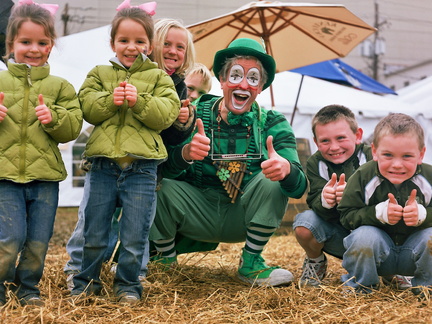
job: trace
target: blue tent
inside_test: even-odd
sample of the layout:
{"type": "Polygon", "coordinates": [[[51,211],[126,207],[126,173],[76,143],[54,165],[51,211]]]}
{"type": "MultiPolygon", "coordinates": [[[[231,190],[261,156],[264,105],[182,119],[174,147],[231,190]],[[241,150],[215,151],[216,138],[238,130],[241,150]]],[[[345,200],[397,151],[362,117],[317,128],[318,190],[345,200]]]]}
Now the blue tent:
{"type": "Polygon", "coordinates": [[[335,59],[326,61],[294,69],[289,71],[321,79],[328,81],[353,87],[365,91],[381,94],[396,94],[396,92],[347,64],[338,59],[335,59]]]}
{"type": "Polygon", "coordinates": [[[306,75],[312,77],[317,78],[331,82],[356,88],[365,91],[380,94],[393,94],[398,95],[395,91],[389,88],[338,59],[334,59],[290,70],[290,72],[294,72],[302,75],[293,112],[291,119],[291,125],[293,122],[295,113],[297,109],[297,105],[300,94],[304,76],[306,75]]]}

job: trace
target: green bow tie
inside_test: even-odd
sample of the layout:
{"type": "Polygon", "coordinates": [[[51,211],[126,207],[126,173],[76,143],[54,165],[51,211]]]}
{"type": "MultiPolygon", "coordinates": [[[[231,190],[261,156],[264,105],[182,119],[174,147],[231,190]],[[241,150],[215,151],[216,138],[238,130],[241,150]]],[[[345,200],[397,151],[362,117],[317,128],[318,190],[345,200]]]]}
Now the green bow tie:
{"type": "Polygon", "coordinates": [[[239,124],[245,127],[253,126],[252,125],[255,118],[256,120],[256,116],[255,112],[248,112],[238,115],[234,114],[230,111],[228,114],[228,123],[231,125],[239,125],[239,124]]]}

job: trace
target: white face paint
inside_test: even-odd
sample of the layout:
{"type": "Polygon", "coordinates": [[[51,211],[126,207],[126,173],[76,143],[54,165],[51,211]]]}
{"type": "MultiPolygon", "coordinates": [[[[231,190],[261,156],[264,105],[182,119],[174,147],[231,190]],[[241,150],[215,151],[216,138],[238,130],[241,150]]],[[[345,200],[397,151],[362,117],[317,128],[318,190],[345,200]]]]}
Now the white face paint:
{"type": "Polygon", "coordinates": [[[261,78],[261,72],[255,59],[238,59],[228,72],[226,81],[220,80],[225,100],[225,105],[227,109],[235,114],[241,114],[250,110],[251,106],[255,100],[256,96],[262,91],[261,78]]]}
{"type": "MultiPolygon", "coordinates": [[[[242,82],[245,76],[243,67],[237,64],[232,66],[229,75],[229,81],[233,84],[238,84],[242,82]]],[[[249,85],[253,87],[257,87],[260,83],[261,77],[260,71],[256,68],[252,68],[247,71],[246,78],[246,80],[249,85]]]]}

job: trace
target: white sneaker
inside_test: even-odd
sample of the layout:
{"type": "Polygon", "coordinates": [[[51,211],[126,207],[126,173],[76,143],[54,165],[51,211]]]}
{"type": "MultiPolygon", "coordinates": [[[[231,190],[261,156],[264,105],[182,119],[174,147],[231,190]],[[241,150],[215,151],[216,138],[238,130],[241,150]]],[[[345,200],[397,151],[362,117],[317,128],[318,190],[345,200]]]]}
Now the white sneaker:
{"type": "Polygon", "coordinates": [[[131,306],[137,304],[140,300],[137,295],[129,294],[126,293],[118,298],[118,302],[122,304],[126,304],[131,306]]]}
{"type": "Polygon", "coordinates": [[[383,276],[382,279],[384,285],[390,286],[398,290],[406,290],[412,288],[411,279],[414,277],[410,276],[394,275],[392,276],[383,276]]]}
{"type": "Polygon", "coordinates": [[[110,272],[114,274],[116,274],[117,268],[117,263],[113,263],[110,269],[110,272]]]}
{"type": "Polygon", "coordinates": [[[315,262],[306,257],[303,264],[302,269],[302,274],[300,278],[300,284],[303,286],[319,286],[326,275],[327,269],[327,259],[324,254],[324,259],[319,262],[315,262]]]}
{"type": "Polygon", "coordinates": [[[73,279],[76,273],[69,273],[66,279],[67,287],[68,290],[71,291],[73,290],[74,286],[74,284],[73,279]]]}

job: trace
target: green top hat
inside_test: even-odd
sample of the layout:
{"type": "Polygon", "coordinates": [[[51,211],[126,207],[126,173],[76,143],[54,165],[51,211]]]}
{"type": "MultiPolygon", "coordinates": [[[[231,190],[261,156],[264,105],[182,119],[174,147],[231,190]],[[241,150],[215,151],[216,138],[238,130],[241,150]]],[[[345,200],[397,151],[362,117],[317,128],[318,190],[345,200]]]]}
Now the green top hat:
{"type": "Polygon", "coordinates": [[[262,45],[258,42],[252,39],[246,38],[241,38],[233,41],[229,44],[228,48],[218,51],[215,55],[213,67],[213,71],[216,77],[219,78],[219,73],[227,58],[233,57],[237,55],[252,56],[257,58],[262,64],[268,75],[268,81],[263,85],[263,90],[270,86],[271,83],[273,82],[276,70],[276,65],[275,61],[272,56],[266,54],[265,50],[262,45]]]}

